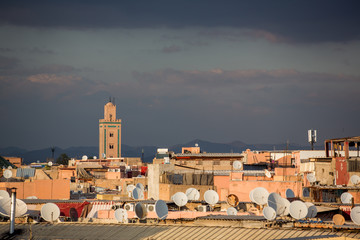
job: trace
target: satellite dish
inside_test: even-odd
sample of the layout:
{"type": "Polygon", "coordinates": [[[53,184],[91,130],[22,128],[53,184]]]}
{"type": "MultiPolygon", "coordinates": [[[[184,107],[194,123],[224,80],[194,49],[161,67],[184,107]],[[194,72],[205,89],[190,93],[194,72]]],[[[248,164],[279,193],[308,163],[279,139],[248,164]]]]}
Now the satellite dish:
{"type": "Polygon", "coordinates": [[[360,176],[356,175],[352,175],[350,179],[351,183],[354,185],[358,185],[360,182],[360,176]]]}
{"type": "Polygon", "coordinates": [[[60,215],[60,210],[58,206],[56,204],[52,203],[46,203],[46,204],[42,206],[41,211],[41,216],[45,221],[52,222],[58,219],[60,215]]]}
{"type": "Polygon", "coordinates": [[[308,209],[306,205],[301,201],[298,200],[291,202],[290,207],[290,213],[291,217],[292,217],[299,220],[306,217],[308,213],[308,209]]]}
{"type": "Polygon", "coordinates": [[[137,182],[136,187],[142,189],[140,190],[144,191],[144,185],[142,183],[138,183],[137,182]]]}
{"type": "Polygon", "coordinates": [[[120,209],[116,209],[114,213],[114,216],[117,221],[122,223],[126,223],[128,219],[128,215],[126,210],[124,209],[118,208],[120,209]]]}
{"type": "Polygon", "coordinates": [[[275,220],[276,218],[276,211],[271,207],[264,207],[263,212],[264,217],[268,220],[271,221],[275,220]]]}
{"type": "Polygon", "coordinates": [[[82,158],[82,160],[88,160],[88,159],[87,155],[83,155],[82,158]]]}
{"type": "Polygon", "coordinates": [[[317,213],[317,209],[315,205],[313,203],[309,202],[305,202],[305,206],[306,205],[308,209],[308,213],[306,217],[308,218],[312,218],[316,217],[317,213]]]}
{"type": "Polygon", "coordinates": [[[237,195],[233,194],[229,194],[227,197],[227,202],[230,206],[235,207],[239,204],[239,197],[238,199],[237,195]]]}
{"type": "Polygon", "coordinates": [[[132,195],[135,200],[140,200],[144,199],[144,195],[143,190],[140,190],[142,189],[136,187],[132,192],[132,195]]]}
{"type": "MultiPolygon", "coordinates": [[[[0,212],[2,215],[9,216],[11,215],[11,198],[3,198],[1,199],[0,200],[0,212]]],[[[15,216],[16,217],[20,217],[26,214],[27,210],[27,206],[22,200],[18,199],[16,199],[15,216]]]]}
{"type": "Polygon", "coordinates": [[[251,190],[249,194],[249,199],[250,197],[251,202],[255,202],[253,196],[254,189],[252,190],[251,190]]]}
{"type": "Polygon", "coordinates": [[[4,171],[3,176],[7,179],[11,178],[12,176],[12,171],[8,169],[4,171]]]}
{"type": "Polygon", "coordinates": [[[199,200],[200,196],[200,194],[198,190],[194,188],[188,188],[185,193],[188,198],[188,200],[193,201],[199,200]]]}
{"type": "Polygon", "coordinates": [[[135,212],[136,216],[140,219],[145,219],[147,215],[147,209],[145,205],[143,203],[139,202],[135,205],[135,212]]]}
{"type": "Polygon", "coordinates": [[[207,190],[204,194],[204,199],[208,204],[212,205],[216,204],[219,200],[219,196],[217,192],[213,190],[207,190]]]}
{"type": "Polygon", "coordinates": [[[295,198],[295,195],[292,189],[288,188],[287,190],[286,188],[286,198],[295,198]]]}
{"type": "Polygon", "coordinates": [[[268,199],[269,193],[266,188],[260,187],[256,187],[258,188],[253,189],[252,197],[255,203],[259,205],[264,205],[266,204],[268,199]]]}
{"type": "Polygon", "coordinates": [[[167,218],[168,214],[168,208],[166,203],[162,200],[157,200],[155,203],[155,210],[156,214],[160,220],[163,220],[167,218]]]}
{"type": "Polygon", "coordinates": [[[270,170],[269,172],[266,168],[265,170],[265,175],[267,178],[271,178],[271,175],[270,170]]]}
{"type": "Polygon", "coordinates": [[[355,224],[360,225],[360,207],[358,206],[359,207],[354,207],[351,211],[350,215],[351,219],[355,224]]]}
{"type": "Polygon", "coordinates": [[[237,215],[237,210],[233,207],[229,207],[227,210],[227,215],[231,216],[236,215],[237,215]]]}
{"type": "Polygon", "coordinates": [[[345,219],[341,214],[337,214],[333,216],[333,219],[332,219],[335,225],[344,225],[345,221],[345,219]]]}
{"type": "Polygon", "coordinates": [[[341,197],[341,202],[344,204],[351,204],[352,202],[352,198],[353,198],[352,194],[348,193],[349,192],[345,192],[341,194],[340,199],[341,197]]]}
{"type": "Polygon", "coordinates": [[[128,192],[132,192],[136,187],[133,185],[131,184],[126,187],[127,191],[128,192]]]}
{"type": "Polygon", "coordinates": [[[290,204],[289,200],[288,200],[285,198],[282,199],[284,207],[284,213],[283,211],[282,216],[286,216],[290,214],[290,204]]]}
{"type": "Polygon", "coordinates": [[[178,192],[173,195],[173,200],[175,204],[179,207],[185,206],[187,204],[188,200],[188,198],[185,193],[181,192],[178,192]]]}
{"type": "Polygon", "coordinates": [[[312,183],[316,182],[316,178],[314,174],[310,173],[312,174],[307,174],[307,180],[311,183],[312,183]]]}
{"type": "Polygon", "coordinates": [[[38,197],[34,196],[30,196],[25,199],[38,199],[38,197]]]}
{"type": "Polygon", "coordinates": [[[267,202],[268,203],[268,207],[270,207],[275,210],[276,214],[278,215],[282,215],[284,213],[285,209],[285,205],[282,197],[277,193],[274,192],[269,194],[267,202]]]}
{"type": "Polygon", "coordinates": [[[234,161],[233,164],[233,168],[237,170],[241,169],[242,167],[242,162],[238,161],[234,161]]]}
{"type": "Polygon", "coordinates": [[[52,160],[51,162],[50,160],[48,163],[48,167],[49,165],[51,167],[53,164],[52,160]]]}
{"type": "Polygon", "coordinates": [[[304,187],[302,193],[303,193],[303,197],[310,197],[310,191],[308,187],[304,187]]]}
{"type": "Polygon", "coordinates": [[[10,198],[10,196],[8,192],[4,190],[0,190],[0,199],[5,198],[5,199],[10,198]]]}
{"type": "Polygon", "coordinates": [[[9,165],[7,169],[11,170],[13,168],[10,166],[9,165]]]}

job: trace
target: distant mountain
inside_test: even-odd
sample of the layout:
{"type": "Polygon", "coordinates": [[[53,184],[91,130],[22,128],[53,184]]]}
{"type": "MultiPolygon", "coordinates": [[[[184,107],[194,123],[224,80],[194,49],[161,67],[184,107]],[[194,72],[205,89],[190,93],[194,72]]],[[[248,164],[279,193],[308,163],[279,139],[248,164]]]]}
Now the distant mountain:
{"type": "MultiPolygon", "coordinates": [[[[236,141],[229,143],[215,143],[198,139],[196,139],[184,144],[178,144],[168,147],[171,152],[180,153],[182,147],[191,147],[198,144],[202,152],[215,153],[231,153],[229,152],[240,153],[246,149],[257,150],[285,150],[286,148],[289,150],[309,150],[311,146],[303,146],[296,144],[289,144],[287,147],[285,143],[277,144],[247,144],[240,141],[236,141]]],[[[24,163],[27,164],[38,161],[38,160],[42,162],[49,158],[51,158],[52,154],[50,147],[42,149],[29,151],[27,150],[15,147],[9,147],[5,148],[0,148],[0,156],[15,156],[24,158],[24,163]]],[[[135,147],[122,144],[122,156],[127,157],[142,157],[142,150],[144,153],[144,162],[151,162],[155,156],[158,146],[139,146],[135,147]]],[[[98,156],[98,147],[92,147],[80,146],[78,147],[72,147],[64,149],[56,147],[54,157],[56,160],[60,154],[66,153],[69,157],[80,159],[84,154],[90,157],[94,156],[98,156]]],[[[316,149],[324,149],[324,146],[316,146],[316,149]]]]}

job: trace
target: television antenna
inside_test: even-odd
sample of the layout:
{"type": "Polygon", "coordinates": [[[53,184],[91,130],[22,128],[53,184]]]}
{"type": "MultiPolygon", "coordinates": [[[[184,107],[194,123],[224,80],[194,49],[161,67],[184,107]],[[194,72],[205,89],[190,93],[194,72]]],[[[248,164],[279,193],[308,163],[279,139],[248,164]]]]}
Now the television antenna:
{"type": "Polygon", "coordinates": [[[175,204],[176,204],[180,209],[181,207],[186,205],[188,201],[188,198],[186,194],[182,192],[178,192],[174,194],[172,198],[175,204]]]}
{"type": "Polygon", "coordinates": [[[135,213],[137,217],[141,220],[146,218],[147,214],[147,210],[145,205],[141,202],[138,202],[135,206],[135,213]]]}
{"type": "Polygon", "coordinates": [[[290,210],[290,213],[291,217],[295,218],[295,219],[299,220],[306,217],[308,213],[308,209],[306,205],[301,201],[298,200],[291,202],[289,210],[290,210]]]}
{"type": "Polygon", "coordinates": [[[264,206],[263,213],[264,216],[267,220],[272,221],[276,219],[276,211],[271,207],[267,207],[269,206],[265,207],[264,206]]]}
{"type": "Polygon", "coordinates": [[[10,196],[8,192],[4,190],[0,190],[0,199],[6,198],[4,199],[10,198],[10,196]]]}
{"type": "Polygon", "coordinates": [[[237,170],[241,169],[242,167],[242,162],[236,160],[236,161],[233,162],[233,168],[237,170]]]}
{"type": "Polygon", "coordinates": [[[165,220],[167,218],[168,214],[168,208],[166,203],[164,202],[166,201],[161,200],[157,200],[155,203],[155,210],[156,214],[160,220],[165,220]]]}
{"type": "Polygon", "coordinates": [[[306,205],[308,209],[308,213],[306,217],[307,218],[312,218],[316,217],[317,213],[317,209],[315,205],[313,203],[309,202],[305,202],[305,206],[306,205]]]}
{"type": "Polygon", "coordinates": [[[272,176],[270,171],[266,169],[265,170],[265,175],[267,178],[271,178],[271,176],[272,176]]]}
{"type": "Polygon", "coordinates": [[[345,222],[345,218],[340,214],[335,214],[332,219],[335,225],[339,225],[340,227],[340,225],[344,225],[345,222]]]}
{"type": "Polygon", "coordinates": [[[311,150],[314,150],[314,143],[318,142],[317,141],[317,130],[310,129],[309,131],[308,129],[308,141],[311,145],[311,150]]]}
{"type": "Polygon", "coordinates": [[[127,223],[128,217],[127,211],[124,209],[118,208],[120,209],[116,209],[114,213],[114,216],[117,221],[123,223],[127,223]]]}
{"type": "Polygon", "coordinates": [[[360,225],[360,207],[358,206],[359,207],[354,207],[351,211],[350,215],[351,219],[355,224],[360,225]]]}
{"type": "Polygon", "coordinates": [[[350,179],[350,180],[353,185],[357,185],[360,184],[360,176],[356,175],[352,175],[350,179]]]}
{"type": "Polygon", "coordinates": [[[227,212],[227,215],[232,216],[237,215],[238,210],[237,212],[236,208],[232,207],[229,207],[226,212],[227,212]]]}
{"type": "Polygon", "coordinates": [[[45,221],[50,222],[56,221],[59,218],[60,214],[60,210],[58,206],[56,204],[52,203],[45,203],[47,204],[43,205],[40,212],[41,212],[41,216],[45,221]]]}
{"type": "Polygon", "coordinates": [[[207,190],[204,194],[204,200],[210,205],[215,205],[219,200],[219,196],[217,192],[213,190],[207,190]]]}
{"type": "Polygon", "coordinates": [[[284,213],[286,205],[285,207],[285,205],[282,197],[277,193],[274,192],[269,194],[267,202],[268,206],[275,210],[276,214],[278,215],[282,215],[284,213]]]}
{"type": "Polygon", "coordinates": [[[200,194],[198,190],[194,188],[188,188],[185,193],[188,198],[189,201],[194,201],[199,200],[200,196],[200,194]]]}
{"type": "Polygon", "coordinates": [[[308,187],[304,187],[302,193],[304,198],[305,197],[309,197],[310,195],[310,191],[308,187]]]}
{"type": "Polygon", "coordinates": [[[345,192],[341,194],[340,198],[342,203],[345,204],[351,204],[352,202],[353,195],[347,192],[345,192]]]}
{"type": "Polygon", "coordinates": [[[287,190],[286,188],[286,198],[295,198],[295,195],[292,189],[288,188],[287,190]]]}
{"type": "Polygon", "coordinates": [[[312,173],[308,174],[307,175],[307,180],[311,183],[312,183],[316,182],[316,178],[314,174],[312,173]]]}
{"type": "Polygon", "coordinates": [[[253,189],[252,197],[255,203],[259,205],[264,205],[266,204],[268,199],[269,193],[266,188],[260,187],[256,187],[258,188],[253,189]]]}
{"type": "MultiPolygon", "coordinates": [[[[0,213],[6,216],[10,216],[11,214],[11,199],[10,197],[8,198],[4,198],[0,199],[0,213]]],[[[20,217],[26,214],[27,210],[27,206],[22,200],[18,199],[16,199],[15,216],[16,217],[20,217]]]]}

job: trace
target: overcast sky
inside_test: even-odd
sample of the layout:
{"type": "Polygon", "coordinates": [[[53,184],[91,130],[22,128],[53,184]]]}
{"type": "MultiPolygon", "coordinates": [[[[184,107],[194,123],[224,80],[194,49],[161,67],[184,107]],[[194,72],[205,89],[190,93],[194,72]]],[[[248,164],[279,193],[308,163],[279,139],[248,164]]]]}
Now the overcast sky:
{"type": "Polygon", "coordinates": [[[15,146],[31,149],[50,147],[89,146],[98,146],[98,120],[103,117],[103,108],[110,96],[115,98],[117,109],[117,117],[122,119],[123,143],[134,146],[147,145],[168,146],[179,143],[185,143],[196,138],[216,142],[226,143],[238,140],[248,143],[291,143],[307,145],[307,129],[318,129],[319,142],[331,138],[360,135],[360,66],[360,1],[304,1],[306,0],[262,1],[167,1],[63,1],[0,1],[0,147],[15,146]]]}

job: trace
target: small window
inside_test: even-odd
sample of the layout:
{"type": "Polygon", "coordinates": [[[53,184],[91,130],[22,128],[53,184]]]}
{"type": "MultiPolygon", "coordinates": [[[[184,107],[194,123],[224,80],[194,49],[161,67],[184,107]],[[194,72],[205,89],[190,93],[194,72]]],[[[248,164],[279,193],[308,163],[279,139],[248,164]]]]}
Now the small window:
{"type": "Polygon", "coordinates": [[[114,137],[114,133],[110,133],[109,135],[110,137],[114,137]]]}
{"type": "Polygon", "coordinates": [[[109,149],[114,149],[114,145],[112,144],[110,144],[109,147],[109,149]]]}

